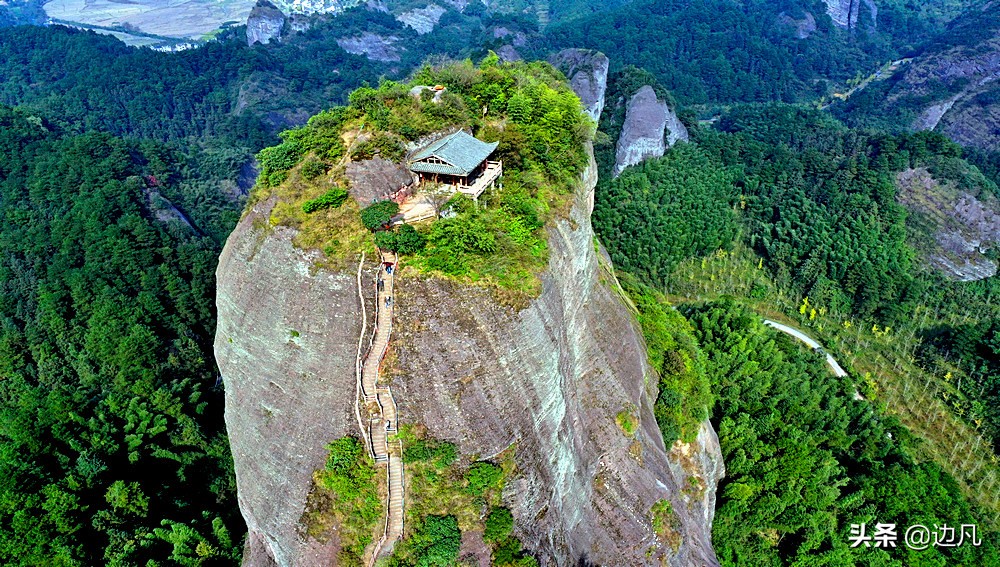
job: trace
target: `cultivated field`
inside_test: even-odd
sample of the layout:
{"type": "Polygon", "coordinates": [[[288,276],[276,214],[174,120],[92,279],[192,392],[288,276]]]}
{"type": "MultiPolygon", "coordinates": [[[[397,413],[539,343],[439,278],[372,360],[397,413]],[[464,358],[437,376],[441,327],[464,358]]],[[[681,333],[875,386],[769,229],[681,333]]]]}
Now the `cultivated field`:
{"type": "Polygon", "coordinates": [[[145,33],[174,38],[199,39],[211,34],[226,22],[245,22],[256,0],[53,0],[43,5],[47,15],[56,20],[108,28],[133,27],[145,33]]]}

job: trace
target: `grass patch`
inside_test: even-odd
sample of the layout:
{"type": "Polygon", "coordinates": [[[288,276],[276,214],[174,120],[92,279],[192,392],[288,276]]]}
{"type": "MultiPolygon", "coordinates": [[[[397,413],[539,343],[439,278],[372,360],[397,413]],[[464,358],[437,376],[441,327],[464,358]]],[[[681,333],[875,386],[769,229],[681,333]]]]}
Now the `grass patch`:
{"type": "Polygon", "coordinates": [[[682,542],[682,537],[680,533],[680,523],[669,500],[664,499],[658,501],[652,506],[650,511],[652,526],[659,540],[676,552],[679,548],[682,542]]]}
{"type": "Polygon", "coordinates": [[[633,437],[638,429],[639,421],[637,413],[637,409],[634,405],[630,404],[616,415],[615,422],[625,435],[629,437],[633,437]]]}
{"type": "Polygon", "coordinates": [[[503,561],[494,561],[498,565],[521,565],[529,567],[538,563],[522,549],[520,541],[513,535],[513,516],[502,504],[502,491],[504,484],[515,472],[514,451],[509,449],[500,455],[496,462],[484,461],[469,462],[459,457],[454,444],[428,437],[425,429],[418,425],[406,424],[401,426],[398,436],[403,443],[406,480],[406,518],[408,533],[394,550],[388,566],[427,565],[454,565],[454,560],[441,562],[444,557],[451,557],[451,544],[462,532],[481,531],[494,550],[494,558],[508,558],[503,561]]]}
{"type": "Polygon", "coordinates": [[[366,453],[363,443],[356,438],[348,436],[336,440],[328,445],[329,454],[325,467],[313,473],[313,487],[307,501],[306,509],[299,521],[306,536],[322,540],[333,530],[337,530],[341,547],[338,564],[348,566],[363,565],[364,552],[373,539],[383,513],[380,492],[378,471],[366,453]]]}

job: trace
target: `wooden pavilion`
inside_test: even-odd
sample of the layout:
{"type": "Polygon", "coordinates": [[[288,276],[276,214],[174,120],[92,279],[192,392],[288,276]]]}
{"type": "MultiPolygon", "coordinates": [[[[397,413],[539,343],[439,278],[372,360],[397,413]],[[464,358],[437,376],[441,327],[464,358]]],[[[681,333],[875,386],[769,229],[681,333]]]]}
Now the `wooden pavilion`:
{"type": "Polygon", "coordinates": [[[434,142],[411,157],[408,168],[419,176],[421,183],[427,181],[451,186],[475,200],[487,189],[500,183],[502,188],[502,162],[488,160],[500,142],[486,143],[463,131],[459,131],[434,142]]]}

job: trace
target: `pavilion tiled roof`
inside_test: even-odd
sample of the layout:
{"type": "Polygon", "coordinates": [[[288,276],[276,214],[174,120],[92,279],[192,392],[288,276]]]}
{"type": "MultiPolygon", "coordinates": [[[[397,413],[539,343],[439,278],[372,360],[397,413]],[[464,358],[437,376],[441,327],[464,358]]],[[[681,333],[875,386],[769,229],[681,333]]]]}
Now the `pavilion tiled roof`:
{"type": "Polygon", "coordinates": [[[415,172],[445,174],[459,176],[468,176],[484,161],[489,157],[498,146],[498,142],[489,143],[481,141],[464,131],[460,130],[431,144],[412,157],[409,166],[411,170],[415,172]],[[434,157],[445,163],[430,163],[423,161],[434,157]]]}

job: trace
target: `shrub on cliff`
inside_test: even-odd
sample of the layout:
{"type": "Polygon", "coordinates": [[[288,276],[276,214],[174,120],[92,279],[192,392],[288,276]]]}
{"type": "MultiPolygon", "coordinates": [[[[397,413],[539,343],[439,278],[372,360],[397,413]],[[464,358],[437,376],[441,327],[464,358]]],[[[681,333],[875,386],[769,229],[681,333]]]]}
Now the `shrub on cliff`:
{"type": "Polygon", "coordinates": [[[374,231],[386,227],[391,221],[393,216],[397,214],[399,210],[399,205],[392,201],[380,201],[369,206],[363,209],[360,214],[362,223],[368,230],[374,231]]]}
{"type": "Polygon", "coordinates": [[[303,203],[302,208],[305,213],[309,214],[323,209],[339,207],[348,199],[348,192],[341,188],[334,188],[318,198],[307,201],[303,203]]]}
{"type": "Polygon", "coordinates": [[[380,248],[394,251],[400,254],[414,254],[420,252],[426,246],[426,240],[424,236],[417,232],[415,228],[409,225],[401,225],[397,231],[386,230],[375,232],[375,244],[380,248]]]}
{"type": "Polygon", "coordinates": [[[622,274],[621,281],[638,309],[637,319],[640,324],[646,343],[649,363],[659,373],[659,390],[654,405],[654,415],[667,447],[679,439],[685,442],[693,441],[703,421],[708,418],[713,402],[712,390],[705,368],[705,359],[693,337],[693,330],[688,322],[654,290],[638,282],[630,274],[622,274]]]}
{"type": "Polygon", "coordinates": [[[363,443],[354,437],[346,436],[331,442],[327,447],[329,454],[324,468],[316,472],[314,477],[317,488],[326,491],[328,510],[308,510],[306,515],[326,514],[332,516],[339,528],[342,552],[346,557],[340,558],[347,564],[359,563],[366,547],[372,540],[372,534],[376,523],[382,516],[382,506],[377,490],[377,471],[366,453],[363,443]]]}

